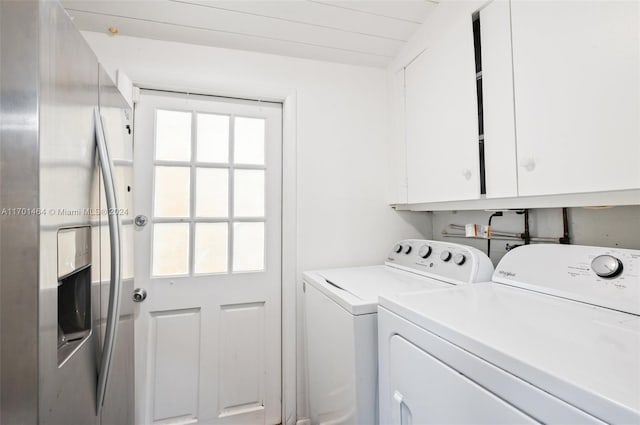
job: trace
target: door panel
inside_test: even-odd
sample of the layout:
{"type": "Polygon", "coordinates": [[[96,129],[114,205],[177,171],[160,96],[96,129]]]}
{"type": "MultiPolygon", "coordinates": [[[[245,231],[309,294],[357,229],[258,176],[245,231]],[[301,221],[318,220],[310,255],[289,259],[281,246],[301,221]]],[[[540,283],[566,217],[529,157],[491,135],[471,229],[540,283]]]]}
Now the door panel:
{"type": "Polygon", "coordinates": [[[200,341],[200,309],[186,309],[182,310],[170,310],[152,314],[151,324],[152,332],[152,338],[149,363],[152,368],[153,418],[154,422],[170,419],[180,418],[183,420],[189,418],[197,418],[197,405],[200,341]]]}
{"type": "Polygon", "coordinates": [[[221,347],[220,355],[218,388],[220,404],[219,409],[222,415],[230,415],[246,409],[259,408],[264,397],[264,378],[262,374],[264,367],[264,354],[262,349],[265,343],[265,330],[264,326],[265,306],[264,302],[239,304],[220,306],[220,324],[221,334],[217,345],[221,347]]]}
{"type": "Polygon", "coordinates": [[[281,178],[282,108],[280,104],[144,91],[136,108],[136,136],[135,153],[136,213],[147,216],[150,223],[135,230],[138,286],[148,292],[148,298],[136,307],[136,341],[137,423],[279,423],[281,419],[281,300],[281,178]]]}

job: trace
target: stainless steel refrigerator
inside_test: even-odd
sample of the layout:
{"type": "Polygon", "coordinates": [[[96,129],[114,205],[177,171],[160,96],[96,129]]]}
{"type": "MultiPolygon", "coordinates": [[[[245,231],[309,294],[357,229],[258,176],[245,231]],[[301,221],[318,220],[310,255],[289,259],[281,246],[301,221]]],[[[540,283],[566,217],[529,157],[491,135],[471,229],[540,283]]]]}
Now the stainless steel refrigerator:
{"type": "Polygon", "coordinates": [[[124,425],[133,423],[134,374],[132,289],[133,285],[132,165],[132,111],[58,1],[36,0],[0,0],[0,424],[124,425]]]}

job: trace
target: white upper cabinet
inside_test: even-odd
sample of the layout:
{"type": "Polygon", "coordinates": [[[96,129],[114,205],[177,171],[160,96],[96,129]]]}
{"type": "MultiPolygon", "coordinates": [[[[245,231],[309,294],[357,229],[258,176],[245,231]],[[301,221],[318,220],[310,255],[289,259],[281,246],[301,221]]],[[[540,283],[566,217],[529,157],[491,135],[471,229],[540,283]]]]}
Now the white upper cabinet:
{"type": "Polygon", "coordinates": [[[445,30],[414,60],[405,68],[405,95],[408,203],[418,203],[477,199],[480,195],[478,140],[479,135],[476,90],[473,32],[471,15],[464,15],[452,20],[445,30]]]}
{"type": "Polygon", "coordinates": [[[392,112],[395,117],[393,154],[392,203],[423,204],[416,208],[435,209],[448,207],[458,209],[562,206],[640,204],[640,1],[610,1],[580,0],[568,1],[496,0],[491,2],[442,2],[425,24],[428,31],[411,46],[411,51],[425,50],[411,61],[407,55],[405,69],[392,77],[392,112]],[[476,77],[482,89],[476,92],[476,77]],[[404,132],[396,125],[404,121],[404,132]],[[482,191],[482,170],[484,174],[484,195],[482,191]]]}
{"type": "Polygon", "coordinates": [[[515,103],[515,120],[517,132],[518,187],[520,196],[561,194],[631,189],[640,188],[640,30],[638,23],[640,16],[640,3],[636,1],[512,1],[511,6],[515,103]]]}

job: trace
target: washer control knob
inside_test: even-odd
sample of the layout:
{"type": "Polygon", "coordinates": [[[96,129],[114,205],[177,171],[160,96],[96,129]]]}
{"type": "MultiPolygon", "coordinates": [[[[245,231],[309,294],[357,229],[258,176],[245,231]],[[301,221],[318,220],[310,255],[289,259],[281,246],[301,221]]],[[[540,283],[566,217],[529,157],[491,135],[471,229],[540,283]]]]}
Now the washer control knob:
{"type": "Polygon", "coordinates": [[[441,253],[440,258],[442,261],[447,262],[451,259],[452,255],[450,251],[446,251],[446,250],[441,253]]]}
{"type": "Polygon", "coordinates": [[[623,269],[623,265],[621,261],[617,258],[610,255],[600,255],[593,259],[591,263],[591,267],[594,272],[600,277],[608,278],[612,278],[617,276],[621,273],[623,269]]]}
{"type": "Polygon", "coordinates": [[[404,248],[404,254],[408,254],[407,255],[412,251],[412,249],[411,245],[406,245],[404,248]]]}
{"type": "Polygon", "coordinates": [[[395,253],[399,253],[401,252],[403,248],[401,244],[396,244],[393,249],[393,250],[395,253]]]}
{"type": "Polygon", "coordinates": [[[464,264],[466,260],[466,258],[464,254],[457,254],[453,257],[453,261],[456,265],[460,265],[459,266],[464,264]]]}
{"type": "Polygon", "coordinates": [[[430,246],[428,245],[423,245],[419,250],[418,254],[421,258],[425,259],[429,257],[432,251],[430,246]]]}

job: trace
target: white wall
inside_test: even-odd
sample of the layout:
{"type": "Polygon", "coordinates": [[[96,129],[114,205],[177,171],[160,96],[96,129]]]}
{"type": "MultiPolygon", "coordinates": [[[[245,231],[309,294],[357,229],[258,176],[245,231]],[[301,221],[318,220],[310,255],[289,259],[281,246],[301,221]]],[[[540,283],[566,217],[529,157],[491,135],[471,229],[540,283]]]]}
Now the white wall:
{"type": "MultiPolygon", "coordinates": [[[[161,88],[180,88],[203,93],[250,97],[282,97],[282,93],[296,93],[297,111],[297,272],[310,269],[348,265],[365,265],[379,263],[397,239],[431,235],[430,215],[422,213],[397,213],[386,205],[387,160],[385,146],[388,131],[385,74],[384,70],[186,44],[85,32],[83,34],[105,67],[112,74],[120,67],[134,82],[161,88]]],[[[304,381],[299,381],[299,414],[305,415],[304,381]]]]}

